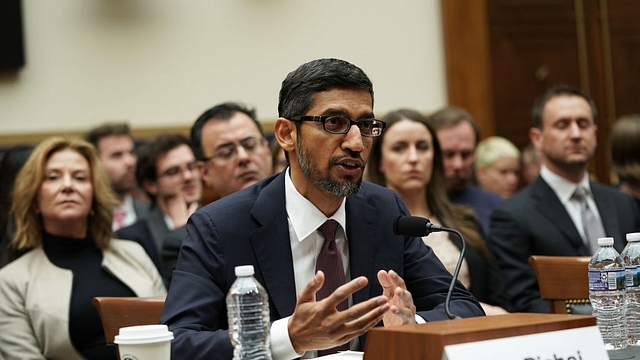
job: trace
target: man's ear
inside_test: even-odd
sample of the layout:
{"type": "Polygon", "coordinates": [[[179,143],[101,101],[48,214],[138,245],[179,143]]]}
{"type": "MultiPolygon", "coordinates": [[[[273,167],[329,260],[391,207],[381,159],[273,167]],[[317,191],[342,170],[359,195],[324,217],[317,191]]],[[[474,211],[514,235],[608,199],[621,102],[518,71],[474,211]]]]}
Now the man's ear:
{"type": "Polygon", "coordinates": [[[274,135],[279,144],[281,148],[287,152],[292,152],[295,150],[297,143],[297,132],[296,127],[294,122],[284,118],[278,118],[274,125],[274,135]]]}
{"type": "Polygon", "coordinates": [[[213,188],[213,184],[212,186],[210,177],[211,171],[205,161],[197,161],[196,163],[202,180],[205,184],[208,187],[213,188]]]}
{"type": "Polygon", "coordinates": [[[529,130],[529,137],[531,142],[539,153],[541,153],[542,147],[542,143],[543,137],[542,130],[536,127],[531,127],[529,130]]]}

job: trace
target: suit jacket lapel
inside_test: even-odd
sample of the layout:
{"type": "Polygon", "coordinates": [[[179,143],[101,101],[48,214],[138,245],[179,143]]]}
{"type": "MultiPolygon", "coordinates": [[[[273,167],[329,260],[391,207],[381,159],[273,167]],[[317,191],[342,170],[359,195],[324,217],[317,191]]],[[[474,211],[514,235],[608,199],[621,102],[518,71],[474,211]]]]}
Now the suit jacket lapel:
{"type": "Polygon", "coordinates": [[[368,299],[370,285],[376,274],[372,272],[376,242],[377,221],[378,213],[374,207],[363,201],[363,195],[360,193],[348,197],[346,203],[346,213],[347,235],[349,251],[350,271],[351,279],[361,276],[365,276],[369,279],[369,283],[362,289],[353,294],[353,303],[356,304],[368,299]]]}
{"type": "Polygon", "coordinates": [[[540,214],[548,219],[560,232],[564,234],[566,239],[579,253],[590,254],[590,250],[587,249],[573,221],[564,206],[560,201],[555,193],[547,183],[539,176],[532,185],[532,197],[534,201],[534,205],[540,214]]]}
{"type": "Polygon", "coordinates": [[[279,313],[277,319],[291,315],[295,308],[297,298],[287,216],[285,205],[284,178],[286,171],[282,173],[261,191],[256,200],[252,214],[261,225],[251,235],[251,241],[262,277],[270,298],[279,313]]]}

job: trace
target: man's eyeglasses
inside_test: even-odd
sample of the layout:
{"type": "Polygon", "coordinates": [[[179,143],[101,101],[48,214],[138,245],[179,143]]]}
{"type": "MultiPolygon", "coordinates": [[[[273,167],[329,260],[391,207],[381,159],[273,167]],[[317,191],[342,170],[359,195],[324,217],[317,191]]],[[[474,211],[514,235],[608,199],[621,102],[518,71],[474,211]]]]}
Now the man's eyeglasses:
{"type": "Polygon", "coordinates": [[[174,177],[180,174],[182,174],[186,171],[192,172],[196,170],[197,170],[197,163],[194,161],[187,164],[180,166],[174,166],[169,168],[158,174],[158,177],[174,177]]]}
{"type": "Polygon", "coordinates": [[[343,116],[335,115],[324,115],[320,116],[295,116],[290,118],[290,120],[297,121],[306,121],[321,122],[325,131],[334,134],[344,134],[348,133],[352,125],[355,125],[359,128],[361,135],[369,137],[377,137],[381,135],[386,125],[386,123],[380,120],[374,119],[362,119],[355,121],[343,116]]]}
{"type": "MultiPolygon", "coordinates": [[[[223,145],[217,148],[212,156],[201,159],[203,161],[207,161],[212,160],[224,163],[232,161],[236,159],[238,152],[238,147],[235,143],[223,145]]],[[[249,137],[240,141],[239,144],[248,154],[252,155],[261,149],[266,143],[266,139],[253,137],[249,137]]]]}

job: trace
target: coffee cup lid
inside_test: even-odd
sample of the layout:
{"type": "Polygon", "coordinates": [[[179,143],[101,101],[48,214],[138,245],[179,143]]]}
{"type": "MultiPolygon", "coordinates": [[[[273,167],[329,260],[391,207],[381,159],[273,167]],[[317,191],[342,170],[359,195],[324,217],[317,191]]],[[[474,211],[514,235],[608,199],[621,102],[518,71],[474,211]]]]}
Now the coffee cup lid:
{"type": "Polygon", "coordinates": [[[168,327],[165,325],[142,325],[140,326],[123,327],[119,329],[119,334],[115,336],[114,343],[117,344],[127,344],[154,343],[173,340],[174,337],[172,332],[168,331],[168,327]]]}

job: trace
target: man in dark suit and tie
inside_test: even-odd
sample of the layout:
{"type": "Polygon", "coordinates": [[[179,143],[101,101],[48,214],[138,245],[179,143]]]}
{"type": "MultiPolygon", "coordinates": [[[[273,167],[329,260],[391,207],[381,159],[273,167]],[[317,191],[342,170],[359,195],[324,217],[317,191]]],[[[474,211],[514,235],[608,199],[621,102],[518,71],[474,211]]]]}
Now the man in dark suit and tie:
{"type": "MultiPolygon", "coordinates": [[[[366,331],[381,322],[386,326],[447,319],[444,304],[451,276],[430,249],[419,238],[397,236],[392,233],[393,218],[408,212],[398,195],[387,189],[362,181],[363,172],[373,141],[384,129],[384,123],[373,118],[373,85],[361,69],[345,61],[334,59],[320,59],[303,64],[283,80],[279,101],[279,116],[274,125],[275,138],[287,153],[290,166],[287,170],[267,178],[250,187],[220,199],[197,211],[190,219],[161,319],[173,332],[172,353],[175,358],[196,359],[231,359],[233,350],[229,338],[225,297],[235,277],[233,269],[240,265],[254,265],[256,279],[268,290],[271,321],[271,350],[274,359],[312,358],[318,355],[318,350],[363,349],[366,331]],[[337,250],[329,258],[326,249],[332,247],[337,250]]],[[[451,312],[463,317],[484,315],[479,304],[458,281],[452,296],[451,312]]]]}
{"type": "Polygon", "coordinates": [[[96,148],[101,164],[110,183],[112,191],[118,202],[117,206],[114,210],[114,217],[112,227],[114,231],[121,229],[147,217],[149,210],[149,202],[136,199],[141,195],[136,185],[135,173],[137,158],[134,141],[127,123],[109,122],[94,128],[87,132],[84,137],[89,142],[96,148]]]}
{"type": "Polygon", "coordinates": [[[558,86],[549,90],[535,101],[532,110],[533,126],[529,133],[531,141],[542,156],[543,162],[539,176],[532,184],[496,208],[491,217],[489,245],[499,263],[506,285],[507,291],[518,312],[549,312],[549,304],[541,299],[535,272],[528,262],[530,255],[584,256],[592,254],[597,247],[597,237],[612,236],[615,240],[614,247],[621,252],[625,243],[625,233],[640,231],[640,215],[632,199],[613,188],[589,180],[588,164],[595,151],[597,126],[595,122],[596,112],[594,102],[579,90],[568,86],[558,86]]]}

